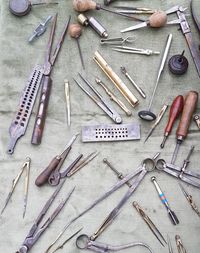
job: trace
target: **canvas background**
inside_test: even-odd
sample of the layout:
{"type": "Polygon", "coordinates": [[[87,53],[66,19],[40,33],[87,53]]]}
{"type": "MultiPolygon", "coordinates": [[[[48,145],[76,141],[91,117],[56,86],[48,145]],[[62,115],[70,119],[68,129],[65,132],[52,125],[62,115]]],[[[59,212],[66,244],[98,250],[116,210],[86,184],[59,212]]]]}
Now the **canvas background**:
{"type": "MultiPolygon", "coordinates": [[[[81,131],[81,125],[103,123],[112,123],[108,117],[77,87],[72,78],[77,76],[78,71],[83,72],[81,66],[76,42],[67,35],[52,74],[53,84],[44,134],[41,146],[32,146],[30,142],[37,106],[34,107],[33,114],[24,137],[19,140],[12,156],[6,154],[7,147],[9,140],[8,129],[15,114],[21,93],[33,67],[44,62],[44,54],[49,34],[50,26],[44,35],[30,45],[26,42],[36,26],[49,15],[59,12],[56,33],[56,40],[60,35],[65,22],[72,14],[72,22],[76,21],[77,13],[72,10],[71,0],[59,0],[59,6],[33,7],[30,14],[21,18],[14,17],[8,10],[8,1],[0,0],[1,15],[0,20],[0,67],[1,81],[0,102],[1,106],[0,115],[0,203],[2,207],[9,191],[12,180],[17,174],[26,157],[30,156],[32,160],[27,212],[24,220],[22,216],[23,206],[23,179],[17,186],[9,204],[0,219],[0,251],[6,253],[15,252],[23,241],[35,219],[46,201],[55,189],[47,185],[37,189],[34,183],[37,176],[55,155],[59,153],[74,133],[81,131]],[[64,90],[63,81],[66,77],[70,81],[71,111],[71,128],[67,126],[64,90]]],[[[142,160],[147,157],[151,157],[160,150],[160,145],[169,110],[147,143],[143,144],[144,139],[150,128],[150,123],[139,120],[136,112],[147,107],[155,82],[161,56],[150,56],[126,55],[114,52],[107,47],[100,46],[98,35],[89,27],[84,29],[80,42],[86,67],[85,74],[94,85],[94,77],[98,76],[129,106],[124,99],[103,74],[92,58],[96,50],[100,51],[107,61],[120,76],[120,66],[125,65],[137,83],[144,89],[147,95],[147,100],[142,99],[127,80],[122,77],[126,84],[140,100],[139,106],[132,110],[133,116],[129,118],[117,107],[113,105],[121,114],[125,123],[134,121],[141,123],[141,140],[137,141],[113,143],[100,143],[82,144],[80,138],[75,142],[65,165],[69,164],[80,152],[86,155],[95,150],[100,152],[99,156],[78,173],[67,181],[48,214],[51,212],[72,187],[76,186],[75,192],[60,214],[31,251],[43,253],[49,244],[68,221],[80,212],[102,193],[117,181],[114,173],[101,162],[105,156],[124,174],[136,169],[142,160]]],[[[137,190],[122,209],[120,214],[117,218],[97,240],[115,245],[136,241],[142,241],[150,245],[155,253],[168,252],[167,247],[163,248],[155,238],[131,204],[136,199],[159,228],[165,237],[169,235],[176,253],[174,235],[180,234],[188,253],[199,253],[200,243],[199,237],[200,229],[199,217],[193,212],[182,193],[176,180],[168,175],[156,171],[148,174],[137,190]],[[152,175],[156,176],[172,207],[181,222],[177,227],[172,225],[150,179],[152,175]]],[[[187,74],[177,77],[171,74],[166,65],[153,104],[152,110],[157,114],[160,110],[164,102],[171,103],[175,97],[180,94],[184,95],[190,90],[195,90],[199,92],[199,78],[184,37],[177,25],[156,30],[147,28],[139,30],[133,33],[136,38],[135,47],[152,49],[162,51],[169,33],[173,33],[173,42],[170,50],[169,57],[185,50],[185,55],[189,61],[189,68],[187,74]]],[[[127,189],[126,185],[101,203],[71,226],[66,232],[60,241],[64,240],[78,228],[84,227],[83,232],[91,235],[99,226],[125,193],[127,189]]],[[[190,169],[200,172],[199,163],[200,148],[199,141],[200,132],[192,121],[188,137],[182,145],[177,160],[176,164],[181,165],[187,154],[191,145],[195,145],[195,150],[191,160],[190,169]]],[[[94,11],[89,14],[95,16],[107,28],[110,37],[118,36],[121,29],[137,23],[102,11],[94,11]]],[[[142,0],[126,2],[130,5],[150,7],[164,10],[178,4],[188,7],[187,13],[190,13],[189,1],[185,0],[142,0]]],[[[177,121],[162,153],[162,157],[169,161],[175,146],[175,134],[177,121]]],[[[199,191],[193,187],[185,185],[188,192],[192,194],[196,204],[200,207],[199,191]]],[[[79,252],[73,238],[61,252],[79,252]]],[[[191,16],[188,17],[194,39],[199,44],[199,34],[195,27],[191,16]]],[[[128,249],[127,252],[142,253],[148,251],[142,248],[128,249]]],[[[200,15],[200,4],[199,0],[194,0],[198,15],[200,15]]],[[[171,15],[170,20],[175,19],[177,15],[171,15]]],[[[199,101],[197,110],[200,114],[199,101]]]]}

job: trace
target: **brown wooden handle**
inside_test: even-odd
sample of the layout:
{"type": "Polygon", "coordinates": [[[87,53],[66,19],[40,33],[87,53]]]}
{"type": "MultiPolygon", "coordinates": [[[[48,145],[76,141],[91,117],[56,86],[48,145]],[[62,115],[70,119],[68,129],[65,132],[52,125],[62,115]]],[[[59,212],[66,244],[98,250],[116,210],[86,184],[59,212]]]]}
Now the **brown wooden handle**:
{"type": "Polygon", "coordinates": [[[38,110],[36,117],[35,123],[33,131],[31,143],[37,145],[39,145],[41,142],[44,127],[45,123],[46,116],[48,105],[50,94],[51,90],[52,82],[51,78],[48,76],[44,76],[42,80],[42,87],[39,105],[38,110]]]}
{"type": "Polygon", "coordinates": [[[96,2],[95,2],[91,0],[73,0],[73,6],[74,10],[78,11],[79,12],[84,12],[89,10],[93,10],[97,8],[97,6],[96,2]]]}
{"type": "Polygon", "coordinates": [[[61,159],[61,158],[62,157],[58,156],[54,158],[53,159],[50,163],[45,170],[44,169],[40,175],[39,175],[35,181],[35,183],[37,186],[41,186],[47,182],[51,174],[57,167],[61,159]]]}
{"type": "Polygon", "coordinates": [[[198,99],[198,93],[195,91],[191,91],[186,95],[185,102],[181,118],[176,134],[178,139],[185,138],[187,135],[190,124],[194,111],[195,111],[198,99]]]}
{"type": "Polygon", "coordinates": [[[171,131],[174,123],[177,118],[181,113],[183,110],[184,103],[184,99],[182,95],[180,95],[176,97],[173,102],[170,109],[169,119],[167,125],[165,129],[165,133],[170,134],[171,131]]]}

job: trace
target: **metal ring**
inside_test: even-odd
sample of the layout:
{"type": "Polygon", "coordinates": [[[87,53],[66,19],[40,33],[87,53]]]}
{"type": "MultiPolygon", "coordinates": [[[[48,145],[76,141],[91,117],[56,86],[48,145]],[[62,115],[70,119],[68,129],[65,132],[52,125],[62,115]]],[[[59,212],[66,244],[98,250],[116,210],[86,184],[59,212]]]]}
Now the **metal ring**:
{"type": "Polygon", "coordinates": [[[165,165],[166,163],[164,159],[160,159],[158,160],[157,160],[156,164],[156,168],[159,170],[164,170],[165,165]]]}
{"type": "Polygon", "coordinates": [[[88,245],[88,243],[90,240],[89,236],[85,234],[81,234],[83,235],[78,236],[76,240],[76,246],[80,249],[86,249],[88,245]]]}
{"type": "Polygon", "coordinates": [[[154,160],[150,158],[147,158],[143,160],[142,167],[146,167],[144,168],[148,171],[153,171],[155,168],[156,164],[154,160]]]}

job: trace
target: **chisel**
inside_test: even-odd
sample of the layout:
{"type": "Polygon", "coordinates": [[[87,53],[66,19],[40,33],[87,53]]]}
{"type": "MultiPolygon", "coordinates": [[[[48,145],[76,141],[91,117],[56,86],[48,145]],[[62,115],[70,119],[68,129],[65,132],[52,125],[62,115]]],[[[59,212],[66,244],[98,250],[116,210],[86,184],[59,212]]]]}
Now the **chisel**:
{"type": "Polygon", "coordinates": [[[186,138],[191,121],[192,117],[196,107],[198,99],[198,93],[195,91],[189,91],[187,95],[186,94],[185,102],[181,118],[176,133],[177,143],[172,157],[171,164],[174,164],[175,161],[178,153],[179,148],[184,139],[186,138]]]}
{"type": "Polygon", "coordinates": [[[171,106],[169,116],[168,122],[164,132],[164,137],[162,142],[160,146],[162,148],[164,148],[165,143],[169,135],[170,134],[174,123],[177,118],[183,110],[184,103],[184,99],[182,95],[178,95],[174,100],[171,106]]]}

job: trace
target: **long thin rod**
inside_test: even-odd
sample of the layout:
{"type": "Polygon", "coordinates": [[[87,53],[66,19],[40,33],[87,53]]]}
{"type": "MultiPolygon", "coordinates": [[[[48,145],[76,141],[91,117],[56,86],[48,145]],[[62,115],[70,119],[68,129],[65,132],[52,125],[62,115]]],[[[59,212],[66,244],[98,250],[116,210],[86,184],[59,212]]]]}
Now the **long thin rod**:
{"type": "Polygon", "coordinates": [[[161,74],[163,71],[165,64],[169,51],[171,45],[172,39],[172,34],[169,34],[167,40],[167,41],[164,52],[160,66],[158,73],[157,80],[156,78],[156,83],[152,94],[150,102],[148,108],[149,112],[151,109],[152,103],[157,89],[161,74]]]}

